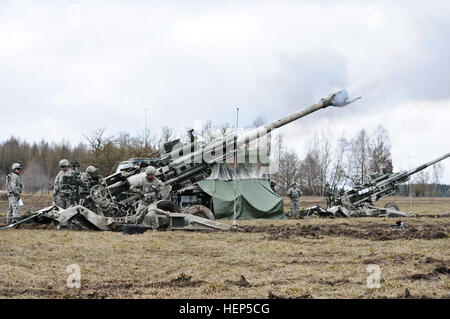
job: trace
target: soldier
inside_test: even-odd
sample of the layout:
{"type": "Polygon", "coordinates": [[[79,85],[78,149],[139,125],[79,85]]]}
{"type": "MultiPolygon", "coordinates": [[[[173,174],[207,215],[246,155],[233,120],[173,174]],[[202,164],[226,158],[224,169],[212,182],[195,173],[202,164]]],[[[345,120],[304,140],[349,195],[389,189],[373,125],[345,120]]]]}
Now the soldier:
{"type": "Polygon", "coordinates": [[[164,185],[160,180],[155,177],[156,169],[152,166],[148,166],[145,171],[145,175],[131,184],[130,191],[136,192],[141,195],[141,199],[139,202],[137,210],[138,215],[138,219],[142,219],[148,211],[148,215],[152,228],[156,229],[159,225],[157,217],[156,211],[152,210],[148,210],[150,204],[161,198],[161,189],[164,185]]]}
{"type": "Polygon", "coordinates": [[[293,217],[297,217],[299,212],[300,202],[299,198],[303,195],[302,191],[301,190],[297,188],[297,184],[294,182],[293,184],[292,182],[292,187],[288,190],[287,195],[290,199],[290,203],[291,213],[293,217]]]}
{"type": "Polygon", "coordinates": [[[324,190],[324,194],[326,199],[327,207],[327,208],[331,208],[333,201],[333,192],[329,184],[330,183],[326,183],[324,190]]]}
{"type": "Polygon", "coordinates": [[[59,163],[61,170],[57,175],[55,179],[54,186],[54,204],[64,209],[68,208],[71,204],[71,199],[72,191],[70,187],[64,187],[63,180],[63,176],[72,176],[72,171],[69,166],[70,164],[67,159],[62,159],[59,163]]]}
{"type": "Polygon", "coordinates": [[[23,187],[21,183],[19,174],[20,174],[22,167],[20,163],[14,163],[11,169],[11,173],[7,177],[6,186],[7,184],[7,194],[9,202],[8,213],[7,212],[6,222],[8,223],[12,222],[19,217],[19,202],[23,187]]]}
{"type": "Polygon", "coordinates": [[[279,189],[279,187],[277,186],[275,181],[271,181],[270,184],[271,190],[272,188],[273,192],[277,193],[279,189]]]}
{"type": "Polygon", "coordinates": [[[88,166],[85,172],[81,174],[81,181],[82,181],[84,185],[83,193],[89,193],[90,189],[94,186],[100,183],[100,178],[98,174],[98,169],[93,166],[88,166]]]}

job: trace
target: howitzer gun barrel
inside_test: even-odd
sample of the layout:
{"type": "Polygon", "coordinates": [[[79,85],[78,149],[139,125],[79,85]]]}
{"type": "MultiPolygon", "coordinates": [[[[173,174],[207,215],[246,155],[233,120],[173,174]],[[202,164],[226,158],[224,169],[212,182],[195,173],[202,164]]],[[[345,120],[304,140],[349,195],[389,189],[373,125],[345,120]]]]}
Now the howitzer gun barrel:
{"type": "Polygon", "coordinates": [[[298,119],[316,111],[329,106],[342,107],[347,105],[359,99],[360,97],[353,100],[348,100],[349,96],[346,90],[343,90],[336,93],[329,94],[326,98],[322,98],[319,102],[315,104],[305,108],[295,113],[268,125],[264,126],[264,129],[269,132],[274,129],[278,128],[298,119]]]}
{"type": "Polygon", "coordinates": [[[346,90],[343,90],[336,93],[329,94],[326,98],[322,98],[319,102],[308,107],[304,108],[300,110],[295,113],[285,117],[268,125],[259,127],[243,135],[238,137],[237,142],[238,147],[243,144],[263,136],[269,133],[273,130],[283,126],[303,117],[321,109],[325,108],[330,106],[341,107],[345,106],[361,98],[359,97],[353,100],[349,100],[349,96],[346,90]]]}
{"type": "Polygon", "coordinates": [[[448,153],[436,159],[422,165],[408,172],[408,176],[410,176],[432,165],[436,164],[436,163],[441,161],[449,157],[450,157],[450,153],[448,153]]]}
{"type": "Polygon", "coordinates": [[[169,165],[169,167],[174,167],[184,162],[197,163],[213,163],[222,161],[231,156],[238,148],[247,143],[268,134],[273,130],[292,122],[316,111],[329,106],[342,107],[347,105],[361,98],[361,97],[351,100],[346,90],[343,90],[336,93],[332,93],[325,98],[322,98],[319,102],[277,121],[267,125],[259,127],[245,134],[238,136],[233,134],[222,139],[217,140],[205,145],[202,149],[195,152],[190,152],[190,150],[185,148],[187,154],[180,155],[180,148],[174,151],[169,155],[173,160],[169,165]],[[205,154],[208,154],[206,161],[205,159],[205,154]]]}

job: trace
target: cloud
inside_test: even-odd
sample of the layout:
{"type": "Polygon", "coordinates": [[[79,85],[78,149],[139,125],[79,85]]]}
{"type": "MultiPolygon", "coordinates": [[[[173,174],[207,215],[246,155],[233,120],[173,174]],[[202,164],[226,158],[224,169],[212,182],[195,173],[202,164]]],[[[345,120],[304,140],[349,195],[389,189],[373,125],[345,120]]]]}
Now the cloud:
{"type": "MultiPolygon", "coordinates": [[[[450,4],[434,1],[419,3],[382,1],[363,3],[357,1],[333,2],[326,1],[316,2],[271,1],[253,2],[226,1],[222,2],[198,1],[191,2],[141,1],[122,2],[90,1],[81,0],[56,2],[4,1],[0,4],[0,104],[2,111],[0,141],[13,134],[30,141],[46,138],[59,140],[65,138],[74,143],[84,140],[83,136],[100,127],[106,127],[109,134],[126,131],[134,135],[144,131],[144,109],[148,108],[148,125],[154,132],[165,126],[181,129],[193,125],[197,120],[234,123],[236,106],[240,108],[240,126],[246,126],[259,116],[272,121],[313,103],[337,89],[347,88],[351,96],[363,95],[363,100],[342,110],[323,110],[301,121],[296,134],[310,133],[326,127],[332,131],[336,128],[352,131],[379,124],[390,123],[388,129],[391,137],[419,131],[422,121],[402,123],[411,114],[406,104],[411,103],[424,113],[436,113],[434,125],[427,128],[434,137],[443,134],[444,122],[442,105],[450,98],[448,89],[450,45],[447,38],[450,30],[450,4]]],[[[412,149],[415,143],[403,138],[401,147],[393,144],[393,148],[412,149]]]]}
{"type": "MultiPolygon", "coordinates": [[[[391,144],[391,152],[395,171],[405,170],[416,167],[450,152],[450,141],[448,137],[448,121],[443,119],[450,119],[450,99],[435,102],[431,101],[408,101],[393,105],[389,108],[381,109],[374,115],[370,114],[362,114],[352,111],[362,104],[362,100],[350,105],[348,109],[336,109],[329,108],[322,110],[289,125],[282,129],[286,145],[296,151],[302,159],[308,150],[308,144],[315,134],[323,134],[335,140],[341,136],[352,138],[363,128],[372,133],[380,124],[387,130],[391,144]],[[337,120],[329,118],[329,113],[341,113],[342,117],[337,120]],[[314,114],[315,119],[311,119],[314,114]]],[[[446,183],[450,183],[450,159],[446,159],[442,163],[444,167],[444,175],[442,180],[446,183]]]]}

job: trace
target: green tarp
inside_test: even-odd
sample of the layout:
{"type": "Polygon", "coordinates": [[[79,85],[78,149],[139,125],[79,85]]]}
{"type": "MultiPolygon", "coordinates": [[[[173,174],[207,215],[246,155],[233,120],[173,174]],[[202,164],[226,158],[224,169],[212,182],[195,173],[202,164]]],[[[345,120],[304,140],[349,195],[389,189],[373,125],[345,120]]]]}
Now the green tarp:
{"type": "Polygon", "coordinates": [[[217,219],[233,219],[234,209],[234,200],[236,197],[236,219],[286,219],[283,209],[283,199],[275,193],[270,187],[268,179],[263,178],[258,175],[257,167],[248,165],[242,166],[235,172],[228,167],[227,164],[219,164],[213,167],[213,172],[208,178],[203,180],[198,183],[202,190],[212,196],[214,208],[214,212],[217,219]]]}

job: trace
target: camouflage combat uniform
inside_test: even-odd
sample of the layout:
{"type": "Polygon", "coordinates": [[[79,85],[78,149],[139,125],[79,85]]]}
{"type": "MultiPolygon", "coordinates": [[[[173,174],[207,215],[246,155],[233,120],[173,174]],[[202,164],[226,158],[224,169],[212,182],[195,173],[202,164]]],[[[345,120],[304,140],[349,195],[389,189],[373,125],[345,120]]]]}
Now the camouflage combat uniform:
{"type": "Polygon", "coordinates": [[[98,176],[94,176],[90,175],[86,172],[84,172],[81,174],[81,178],[80,178],[84,185],[83,186],[82,193],[85,194],[89,194],[91,188],[96,185],[100,183],[100,179],[98,176]]]}
{"type": "Polygon", "coordinates": [[[73,172],[71,169],[69,169],[66,171],[61,170],[57,175],[55,179],[54,186],[54,201],[56,205],[64,209],[68,208],[71,204],[71,200],[72,192],[69,188],[63,188],[63,176],[71,176],[73,172]]]}
{"type": "Polygon", "coordinates": [[[300,196],[304,195],[303,194],[299,188],[293,188],[293,187],[288,190],[287,195],[290,199],[290,207],[292,216],[298,216],[300,204],[300,196]]]}
{"type": "Polygon", "coordinates": [[[142,175],[139,179],[133,182],[130,187],[130,191],[138,192],[142,195],[138,205],[137,212],[141,219],[146,215],[148,216],[151,223],[151,228],[158,228],[159,225],[156,211],[149,209],[150,204],[161,198],[160,197],[161,188],[165,185],[159,180],[155,177],[153,180],[149,180],[146,175],[142,175]]]}
{"type": "Polygon", "coordinates": [[[279,188],[274,181],[271,181],[270,186],[273,192],[276,193],[278,192],[279,188]]]}
{"type": "Polygon", "coordinates": [[[21,192],[22,194],[23,187],[20,180],[20,176],[15,172],[11,172],[7,177],[7,182],[6,180],[7,188],[7,194],[9,202],[8,212],[6,219],[9,223],[13,219],[19,217],[19,203],[21,192]]]}
{"type": "Polygon", "coordinates": [[[326,199],[327,207],[327,208],[331,208],[332,206],[332,201],[333,203],[332,197],[333,199],[333,193],[331,188],[328,183],[327,183],[324,189],[324,194],[326,199]]]}

